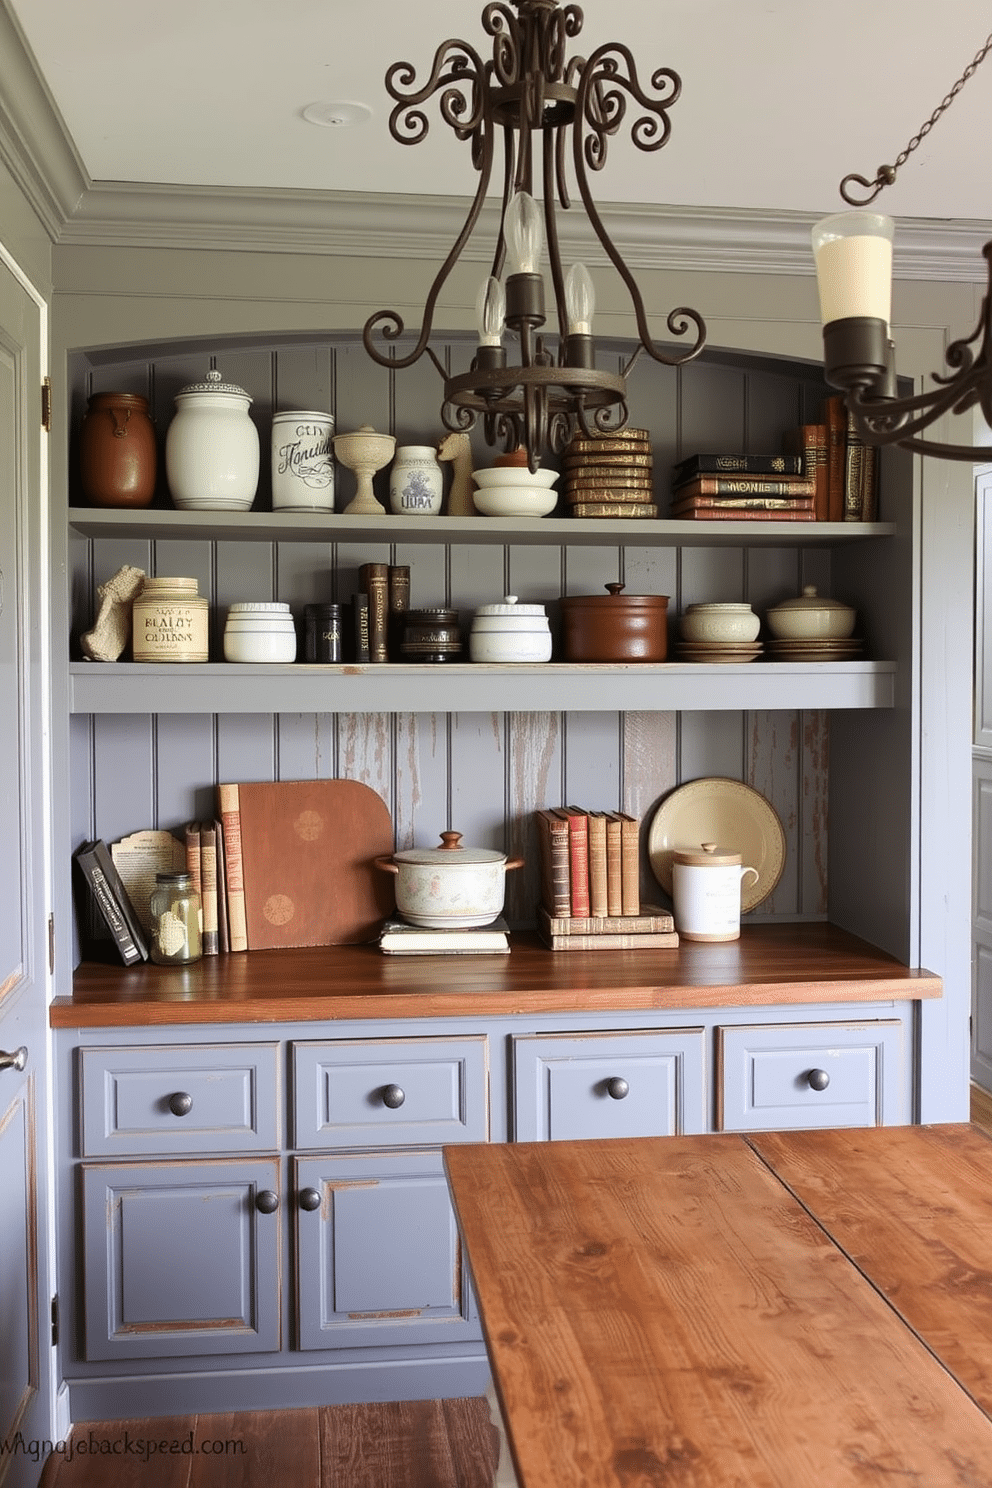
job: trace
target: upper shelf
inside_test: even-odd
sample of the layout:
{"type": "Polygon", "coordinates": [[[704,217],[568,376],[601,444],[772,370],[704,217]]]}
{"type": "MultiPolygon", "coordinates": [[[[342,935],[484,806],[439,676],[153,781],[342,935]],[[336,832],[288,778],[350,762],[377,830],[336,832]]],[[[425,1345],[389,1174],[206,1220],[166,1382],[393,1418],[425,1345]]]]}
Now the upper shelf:
{"type": "Polygon", "coordinates": [[[832,545],[894,534],[893,523],[808,523],[765,521],[728,522],[678,521],[663,519],[623,521],[557,518],[403,517],[390,514],[377,518],[261,511],[236,513],[147,508],[136,509],[72,507],[68,512],[71,530],[88,537],[279,542],[358,542],[558,545],[563,546],[660,546],[664,547],[832,545]]]}
{"type": "Polygon", "coordinates": [[[896,666],[894,662],[854,661],[826,663],[753,662],[748,664],[561,664],[488,666],[463,662],[429,666],[396,664],[284,665],[77,663],[70,664],[71,712],[79,714],[142,714],[384,712],[578,712],[779,709],[891,708],[894,704],[896,666]]]}

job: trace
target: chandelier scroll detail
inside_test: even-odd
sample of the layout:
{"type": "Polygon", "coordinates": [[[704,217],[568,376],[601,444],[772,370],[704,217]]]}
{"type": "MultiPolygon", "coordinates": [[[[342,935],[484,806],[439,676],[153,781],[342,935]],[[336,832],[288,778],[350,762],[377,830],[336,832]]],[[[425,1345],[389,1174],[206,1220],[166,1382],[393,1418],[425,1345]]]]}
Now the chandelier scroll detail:
{"type": "Polygon", "coordinates": [[[441,418],[450,431],[470,430],[481,419],[486,444],[526,449],[531,470],[538,468],[546,448],[559,453],[577,431],[590,438],[622,428],[627,419],[627,377],[642,352],[667,365],[682,364],[700,353],[707,337],[702,317],[688,306],[670,310],[664,322],[676,344],[660,344],[651,337],[642,294],[595,207],[589,177],[604,168],[610,143],[634,111],[629,134],[637,149],[651,153],[665,146],[672,132],[669,111],[681,92],[679,75],[665,66],[652,72],[649,93],[640,84],[631,50],[616,42],[597,47],[588,58],[566,57],[567,43],[581,32],[584,14],[578,5],[560,6],[556,0],[496,0],[484,8],[481,25],[492,41],[492,58],[485,62],[468,42],[448,39],[437,48],[428,78],[418,87],[413,65],[398,61],[386,71],[386,89],[394,103],[388,126],[393,139],[410,146],[423,140],[431,127],[424,106],[436,97],[441,119],[469,149],[478,180],[465,220],[426,296],[420,329],[412,349],[400,356],[397,343],[406,329],[396,310],[383,309],[370,316],[362,332],[365,349],[378,364],[397,369],[410,367],[426,353],[445,382],[441,418]],[[620,373],[598,368],[592,325],[595,303],[591,277],[583,264],[562,265],[558,215],[573,209],[568,181],[569,160],[579,199],[596,239],[628,289],[639,341],[620,373]],[[450,374],[430,345],[439,296],[477,226],[497,169],[501,170],[499,220],[489,273],[480,286],[476,304],[479,340],[469,371],[450,374]],[[546,253],[558,338],[550,344],[542,330],[547,320],[541,262],[546,253]],[[517,339],[518,360],[510,361],[504,341],[507,330],[517,339]]]}

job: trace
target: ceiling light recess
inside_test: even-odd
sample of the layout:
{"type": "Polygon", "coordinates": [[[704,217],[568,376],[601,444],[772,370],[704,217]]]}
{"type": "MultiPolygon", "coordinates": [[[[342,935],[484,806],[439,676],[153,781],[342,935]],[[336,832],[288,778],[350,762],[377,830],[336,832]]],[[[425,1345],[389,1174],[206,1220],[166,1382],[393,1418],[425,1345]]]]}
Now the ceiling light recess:
{"type": "Polygon", "coordinates": [[[426,352],[445,382],[441,415],[446,429],[473,429],[481,415],[487,444],[526,448],[530,470],[538,469],[547,446],[559,453],[576,431],[593,438],[627,423],[627,376],[642,351],[668,366],[683,363],[700,353],[706,336],[703,318],[686,306],[670,311],[666,323],[671,337],[692,336],[683,346],[663,346],[652,340],[639,288],[602,222],[590,192],[588,174],[604,167],[609,139],[619,132],[631,100],[637,110],[629,132],[637,148],[653,154],[668,142],[671,127],[668,112],[682,90],[678,74],[664,66],[651,73],[652,97],[641,88],[630,49],[613,41],[595,48],[588,58],[566,56],[566,43],[583,29],[581,7],[552,0],[498,0],[485,6],[481,27],[492,39],[492,60],[484,62],[468,42],[448,39],[437,48],[429,77],[418,87],[413,65],[398,61],[386,73],[385,86],[394,103],[389,131],[400,144],[417,144],[429,133],[424,103],[438,94],[441,119],[469,148],[479,182],[465,222],[427,294],[418,340],[409,355],[396,355],[405,324],[395,310],[380,310],[366,322],[362,339],[373,360],[392,369],[410,367],[426,352]],[[479,343],[469,371],[450,375],[429,344],[438,295],[475,230],[498,156],[502,172],[501,209],[490,273],[478,293],[479,343]],[[628,288],[640,342],[620,373],[596,368],[592,280],[582,264],[563,269],[557,215],[572,208],[567,181],[568,154],[580,200],[597,239],[628,288]],[[559,335],[551,348],[540,333],[546,319],[541,257],[546,250],[559,335]],[[507,328],[519,339],[519,361],[509,364],[503,338],[507,328]]]}

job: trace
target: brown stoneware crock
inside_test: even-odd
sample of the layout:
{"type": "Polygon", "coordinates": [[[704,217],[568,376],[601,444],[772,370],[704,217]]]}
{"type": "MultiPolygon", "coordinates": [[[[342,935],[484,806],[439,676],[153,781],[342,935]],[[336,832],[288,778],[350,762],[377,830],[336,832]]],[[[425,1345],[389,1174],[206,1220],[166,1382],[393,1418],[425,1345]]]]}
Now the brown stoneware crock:
{"type": "Polygon", "coordinates": [[[667,618],[668,596],[625,594],[621,583],[606,584],[607,594],[572,596],[562,599],[564,660],[576,662],[664,662],[667,656],[667,618]]]}

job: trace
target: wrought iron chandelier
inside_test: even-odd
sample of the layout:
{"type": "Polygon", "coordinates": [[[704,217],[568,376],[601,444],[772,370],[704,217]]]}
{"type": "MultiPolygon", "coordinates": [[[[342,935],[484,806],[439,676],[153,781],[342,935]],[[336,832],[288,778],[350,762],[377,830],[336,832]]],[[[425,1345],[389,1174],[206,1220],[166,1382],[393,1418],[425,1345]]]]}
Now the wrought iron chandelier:
{"type": "Polygon", "coordinates": [[[668,366],[686,362],[702,350],[706,332],[702,318],[687,306],[672,310],[665,321],[672,337],[695,336],[684,348],[662,347],[651,338],[640,290],[602,222],[591,195],[588,174],[605,165],[609,140],[621,130],[630,100],[640,112],[631,125],[631,139],[642,151],[655,152],[667,143],[671,128],[668,111],[680,95],[682,81],[670,68],[658,68],[651,77],[652,98],[641,87],[630,50],[619,42],[598,46],[588,58],[566,57],[566,43],[581,32],[584,14],[577,4],[559,5],[557,0],[495,0],[482,11],[482,28],[492,39],[492,60],[485,62],[464,40],[447,40],[437,48],[429,78],[417,87],[415,70],[408,62],[397,62],[386,72],[386,88],[394,102],[389,131],[400,144],[417,144],[429,131],[423,104],[438,94],[440,116],[460,141],[469,141],[478,183],[465,223],[428,291],[418,341],[407,355],[396,354],[405,325],[395,310],[378,310],[363,327],[364,348],[378,364],[394,368],[409,368],[426,352],[445,382],[441,417],[448,430],[471,430],[481,414],[486,443],[510,449],[525,447],[531,471],[537,468],[547,447],[559,453],[577,430],[589,438],[623,427],[628,417],[626,378],[642,351],[668,366]],[[626,285],[633,307],[640,342],[619,374],[597,368],[592,325],[594,286],[584,264],[562,265],[557,213],[572,208],[565,171],[569,150],[579,197],[597,238],[626,285]],[[477,225],[490,184],[502,136],[502,200],[490,274],[481,284],[476,302],[479,343],[469,371],[450,375],[429,344],[439,294],[477,225]],[[546,242],[557,324],[557,343],[549,347],[540,331],[545,322],[544,281],[538,264],[546,242]],[[503,340],[506,329],[519,339],[519,359],[509,362],[503,340]]]}
{"type": "MultiPolygon", "coordinates": [[[[937,386],[914,396],[897,397],[894,344],[890,337],[893,219],[881,214],[854,211],[836,214],[815,224],[812,234],[823,322],[825,374],[828,384],[845,392],[845,403],[865,441],[872,445],[897,444],[920,454],[979,463],[990,459],[990,447],[942,443],[917,436],[945,413],[964,414],[978,405],[987,423],[992,424],[992,239],[982,249],[986,261],[987,287],[977,327],[970,336],[950,343],[944,357],[951,373],[931,375],[937,386]]],[[[839,189],[842,199],[855,209],[867,206],[896,178],[897,170],[920,144],[992,48],[991,34],[957,82],[891,165],[882,165],[872,181],[853,173],[842,179],[839,189]]]]}

